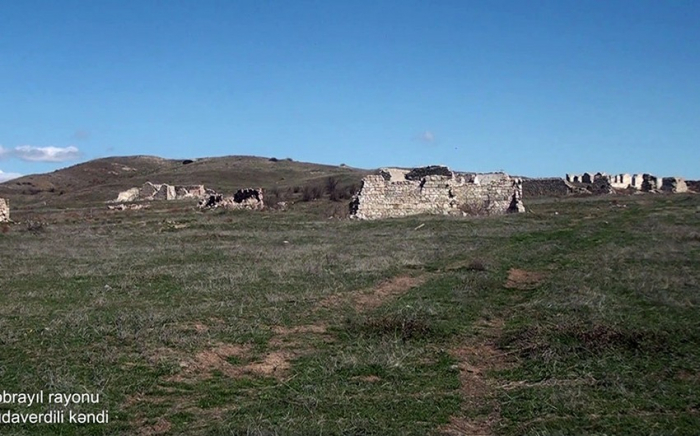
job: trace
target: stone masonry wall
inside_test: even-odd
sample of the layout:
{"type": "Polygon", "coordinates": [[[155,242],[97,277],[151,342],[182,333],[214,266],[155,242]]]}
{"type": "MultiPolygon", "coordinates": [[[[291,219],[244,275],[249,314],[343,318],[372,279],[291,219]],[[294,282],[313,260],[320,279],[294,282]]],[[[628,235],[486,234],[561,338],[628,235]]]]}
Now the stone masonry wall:
{"type": "Polygon", "coordinates": [[[451,177],[440,175],[426,175],[418,180],[395,179],[386,177],[391,171],[382,170],[382,175],[366,176],[362,182],[362,187],[351,203],[351,216],[360,219],[375,219],[422,214],[450,214],[473,215],[502,214],[508,212],[525,211],[521,201],[522,195],[522,182],[518,179],[514,179],[503,173],[482,175],[474,174],[457,175],[453,173],[451,177]]]}
{"type": "MultiPolygon", "coordinates": [[[[680,193],[687,192],[687,187],[684,179],[677,177],[668,177],[662,178],[648,173],[642,174],[623,174],[608,175],[604,173],[597,173],[593,175],[589,173],[582,174],[566,174],[566,181],[575,184],[586,184],[598,186],[607,183],[609,188],[620,189],[633,189],[644,192],[661,192],[680,193]]],[[[609,189],[606,188],[600,192],[596,192],[596,189],[591,190],[593,193],[608,193],[609,189]]]]}
{"type": "Polygon", "coordinates": [[[683,178],[675,177],[664,177],[662,180],[661,190],[665,192],[674,193],[683,193],[688,192],[688,186],[683,178]]]}
{"type": "Polygon", "coordinates": [[[561,178],[539,178],[535,179],[524,179],[522,183],[523,185],[523,198],[556,197],[560,197],[568,195],[572,193],[574,189],[571,185],[561,178]]]}
{"type": "Polygon", "coordinates": [[[686,185],[689,191],[692,192],[700,193],[700,181],[688,180],[687,182],[686,180],[686,185]]]}
{"type": "Polygon", "coordinates": [[[10,216],[9,201],[5,199],[1,198],[0,199],[0,222],[9,222],[10,220],[10,216]]]}

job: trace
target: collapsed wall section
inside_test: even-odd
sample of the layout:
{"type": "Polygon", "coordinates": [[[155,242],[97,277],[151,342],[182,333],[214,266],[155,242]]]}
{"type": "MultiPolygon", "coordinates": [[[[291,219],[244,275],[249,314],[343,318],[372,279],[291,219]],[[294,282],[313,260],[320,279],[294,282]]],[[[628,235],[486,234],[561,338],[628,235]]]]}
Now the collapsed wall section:
{"type": "Polygon", "coordinates": [[[689,192],[693,192],[700,193],[700,181],[694,180],[689,180],[687,181],[686,182],[686,188],[687,186],[689,192]]]}
{"type": "Polygon", "coordinates": [[[195,198],[203,198],[207,195],[207,191],[203,185],[186,185],[180,186],[176,185],[175,188],[176,199],[195,198]]]}
{"type": "Polygon", "coordinates": [[[262,188],[249,188],[240,190],[230,197],[226,197],[220,194],[211,194],[199,201],[199,209],[205,209],[222,208],[232,210],[244,209],[253,210],[262,210],[264,207],[263,196],[263,192],[262,188]]]}
{"type": "Polygon", "coordinates": [[[119,193],[117,199],[112,201],[118,203],[125,202],[142,201],[165,200],[175,200],[191,198],[201,199],[212,193],[202,185],[179,185],[157,184],[146,182],[140,188],[135,187],[119,193]]]}
{"type": "Polygon", "coordinates": [[[662,179],[662,183],[661,190],[665,192],[674,193],[683,193],[688,192],[688,186],[683,178],[675,177],[666,177],[662,179]]]}
{"type": "Polygon", "coordinates": [[[0,198],[0,222],[9,222],[10,220],[10,215],[9,200],[3,199],[5,198],[0,198]]]}
{"type": "Polygon", "coordinates": [[[522,205],[522,182],[502,173],[456,175],[445,167],[427,167],[403,173],[395,171],[382,170],[380,175],[366,176],[362,182],[362,187],[351,203],[351,216],[360,219],[376,219],[424,214],[486,215],[525,211],[522,205]],[[386,175],[403,174],[398,180],[386,175]],[[411,180],[407,179],[406,175],[411,175],[411,180]]]}

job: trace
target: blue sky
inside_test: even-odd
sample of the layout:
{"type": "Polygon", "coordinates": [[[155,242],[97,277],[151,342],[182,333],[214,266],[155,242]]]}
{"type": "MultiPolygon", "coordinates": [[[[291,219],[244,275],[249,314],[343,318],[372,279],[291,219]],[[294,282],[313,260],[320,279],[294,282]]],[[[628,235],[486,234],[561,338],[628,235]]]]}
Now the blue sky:
{"type": "Polygon", "coordinates": [[[25,0],[0,2],[0,178],[48,171],[99,157],[142,154],[181,158],[244,154],[365,167],[443,164],[463,171],[504,171],[526,176],[562,176],[569,171],[644,172],[700,179],[700,1],[413,1],[409,0],[339,1],[174,1],[40,1],[25,0]]]}

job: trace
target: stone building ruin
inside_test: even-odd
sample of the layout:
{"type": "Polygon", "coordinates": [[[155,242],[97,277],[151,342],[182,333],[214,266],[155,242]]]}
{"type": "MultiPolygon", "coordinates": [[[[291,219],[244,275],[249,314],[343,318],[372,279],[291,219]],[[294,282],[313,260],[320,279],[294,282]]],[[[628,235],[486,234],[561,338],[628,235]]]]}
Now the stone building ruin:
{"type": "Polygon", "coordinates": [[[199,205],[200,209],[222,208],[232,210],[243,209],[256,210],[260,210],[264,208],[263,196],[263,192],[262,188],[253,189],[253,188],[239,190],[230,197],[225,197],[221,194],[211,194],[200,200],[199,205]]]}
{"type": "Polygon", "coordinates": [[[10,214],[9,201],[3,198],[0,198],[0,222],[9,222],[10,220],[10,214]]]}
{"type": "Polygon", "coordinates": [[[625,173],[612,175],[608,175],[604,173],[597,173],[594,175],[590,173],[584,173],[582,174],[566,174],[566,181],[573,184],[594,184],[607,182],[611,188],[622,190],[630,189],[642,192],[649,192],[654,193],[658,192],[681,193],[689,191],[683,178],[675,177],[669,177],[661,178],[651,174],[627,174],[625,173]]]}
{"type": "Polygon", "coordinates": [[[683,178],[675,177],[665,177],[662,179],[661,190],[665,192],[676,193],[684,193],[689,191],[687,184],[683,178]]]}
{"type": "Polygon", "coordinates": [[[700,181],[696,180],[687,180],[685,181],[688,191],[691,192],[700,193],[700,181]]]}
{"type": "Polygon", "coordinates": [[[119,193],[117,199],[111,202],[118,203],[125,203],[141,201],[199,199],[198,208],[203,209],[214,208],[259,210],[264,208],[262,187],[255,189],[251,188],[238,190],[232,196],[228,197],[206,188],[202,185],[179,185],[157,184],[146,182],[140,187],[135,187],[119,193]]]}
{"type": "Polygon", "coordinates": [[[179,186],[175,186],[175,193],[176,199],[197,198],[204,198],[207,194],[207,189],[205,189],[204,185],[183,185],[179,186]]]}
{"type": "Polygon", "coordinates": [[[201,199],[215,192],[205,189],[204,185],[179,185],[157,184],[146,182],[140,188],[135,187],[119,193],[117,199],[112,201],[117,203],[126,202],[143,201],[166,200],[175,200],[191,198],[201,199]]]}
{"type": "Polygon", "coordinates": [[[613,188],[620,189],[627,189],[633,186],[633,176],[629,174],[619,174],[610,176],[610,183],[613,188]]]}
{"type": "Polygon", "coordinates": [[[354,196],[350,206],[350,216],[359,219],[378,219],[423,214],[462,215],[490,215],[525,211],[522,201],[522,183],[520,179],[511,177],[504,173],[456,173],[443,166],[431,166],[409,170],[394,168],[381,169],[379,175],[370,175],[363,178],[360,191],[354,196]]]}

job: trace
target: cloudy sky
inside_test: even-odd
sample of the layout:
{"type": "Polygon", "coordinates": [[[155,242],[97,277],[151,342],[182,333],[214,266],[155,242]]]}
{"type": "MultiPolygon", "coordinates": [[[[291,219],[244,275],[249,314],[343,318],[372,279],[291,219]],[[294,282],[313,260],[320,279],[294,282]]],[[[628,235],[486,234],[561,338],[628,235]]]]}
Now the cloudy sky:
{"type": "Polygon", "coordinates": [[[347,1],[201,0],[157,2],[149,0],[51,1],[2,1],[0,18],[0,181],[21,174],[44,172],[94,158],[117,155],[149,154],[175,158],[244,154],[365,167],[445,164],[459,170],[482,171],[504,170],[518,175],[553,176],[582,171],[643,172],[700,179],[700,1],[469,1],[359,0],[347,1]]]}

